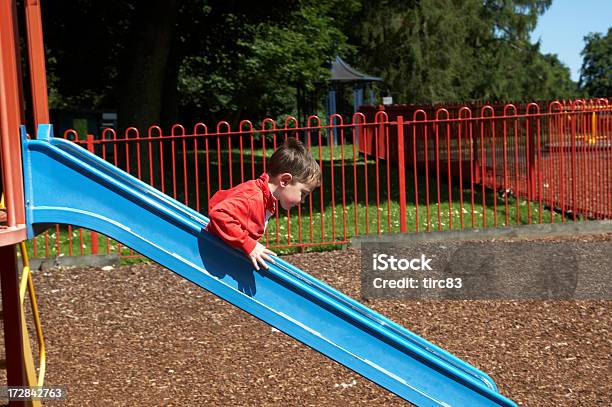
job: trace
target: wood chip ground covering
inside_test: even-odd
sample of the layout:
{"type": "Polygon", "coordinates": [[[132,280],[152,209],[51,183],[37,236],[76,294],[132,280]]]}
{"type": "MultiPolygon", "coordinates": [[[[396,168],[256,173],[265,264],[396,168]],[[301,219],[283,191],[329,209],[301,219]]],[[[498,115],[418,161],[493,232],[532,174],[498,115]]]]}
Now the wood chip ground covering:
{"type": "MultiPolygon", "coordinates": [[[[65,385],[69,397],[64,401],[49,402],[44,405],[87,406],[377,406],[406,405],[401,399],[163,268],[153,264],[140,264],[107,270],[96,268],[57,269],[34,274],[47,348],[46,385],[65,385]]],[[[365,304],[490,374],[505,395],[526,406],[612,406],[611,361],[611,301],[433,301],[371,300],[365,304]]],[[[360,298],[359,253],[354,250],[288,255],[289,261],[353,297],[360,298]]]]}

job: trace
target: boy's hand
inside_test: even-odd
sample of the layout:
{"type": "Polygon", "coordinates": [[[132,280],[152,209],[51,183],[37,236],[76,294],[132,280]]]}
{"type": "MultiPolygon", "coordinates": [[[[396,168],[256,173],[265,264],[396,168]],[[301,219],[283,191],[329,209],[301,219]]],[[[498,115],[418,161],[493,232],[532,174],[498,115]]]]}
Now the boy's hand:
{"type": "Polygon", "coordinates": [[[265,261],[266,260],[272,263],[276,263],[269,255],[276,256],[275,253],[258,242],[254,248],[249,254],[249,257],[252,263],[256,270],[260,270],[258,263],[262,265],[265,269],[269,269],[265,261]]]}

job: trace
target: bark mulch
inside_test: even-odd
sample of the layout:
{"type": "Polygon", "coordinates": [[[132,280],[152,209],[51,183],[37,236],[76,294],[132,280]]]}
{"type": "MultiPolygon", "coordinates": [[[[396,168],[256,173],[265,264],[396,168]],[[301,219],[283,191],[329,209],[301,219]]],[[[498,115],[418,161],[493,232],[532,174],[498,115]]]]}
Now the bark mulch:
{"type": "MultiPolygon", "coordinates": [[[[106,270],[95,268],[58,269],[34,274],[46,341],[48,365],[45,384],[67,386],[67,400],[44,403],[48,405],[85,406],[148,406],[152,405],[227,406],[376,406],[405,405],[402,400],[347,369],[157,265],[141,264],[106,270]]],[[[611,357],[611,301],[436,301],[370,300],[367,305],[490,374],[505,395],[526,406],[612,406],[611,357]]],[[[348,250],[288,256],[288,260],[351,296],[360,298],[359,251],[348,250]]]]}

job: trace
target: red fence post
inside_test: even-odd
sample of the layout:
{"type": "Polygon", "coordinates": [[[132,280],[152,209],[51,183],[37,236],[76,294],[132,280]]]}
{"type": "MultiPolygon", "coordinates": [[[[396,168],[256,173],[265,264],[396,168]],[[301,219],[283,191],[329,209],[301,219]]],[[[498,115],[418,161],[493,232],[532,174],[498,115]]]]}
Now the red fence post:
{"type": "Polygon", "coordinates": [[[397,133],[398,137],[397,144],[398,164],[399,180],[399,192],[400,214],[400,229],[401,233],[407,232],[406,215],[406,201],[405,158],[404,127],[403,116],[397,116],[397,133]]]}
{"type": "MultiPolygon", "coordinates": [[[[526,140],[527,146],[527,163],[527,187],[529,192],[528,199],[531,200],[536,200],[536,142],[535,144],[536,135],[533,127],[533,123],[530,119],[529,112],[527,112],[527,118],[526,116],[527,124],[526,140]]],[[[529,216],[531,216],[531,212],[529,208],[529,216]]]]}
{"type": "MultiPolygon", "coordinates": [[[[93,255],[97,255],[98,253],[98,236],[97,232],[93,231],[90,232],[91,236],[91,254],[93,255]]],[[[87,138],[87,150],[93,154],[94,154],[94,136],[88,133],[87,138]]]]}

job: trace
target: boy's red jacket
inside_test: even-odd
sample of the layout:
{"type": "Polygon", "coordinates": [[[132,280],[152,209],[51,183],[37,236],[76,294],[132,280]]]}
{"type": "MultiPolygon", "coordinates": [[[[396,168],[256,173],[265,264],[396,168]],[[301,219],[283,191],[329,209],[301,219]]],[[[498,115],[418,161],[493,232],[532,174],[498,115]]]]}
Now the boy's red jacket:
{"type": "Polygon", "coordinates": [[[277,200],[271,193],[268,185],[269,175],[264,172],[258,179],[245,182],[227,190],[221,190],[214,194],[209,204],[209,215],[210,222],[207,227],[208,231],[218,236],[228,244],[243,251],[248,254],[252,251],[258,241],[264,233],[268,215],[275,213],[277,200]]]}

